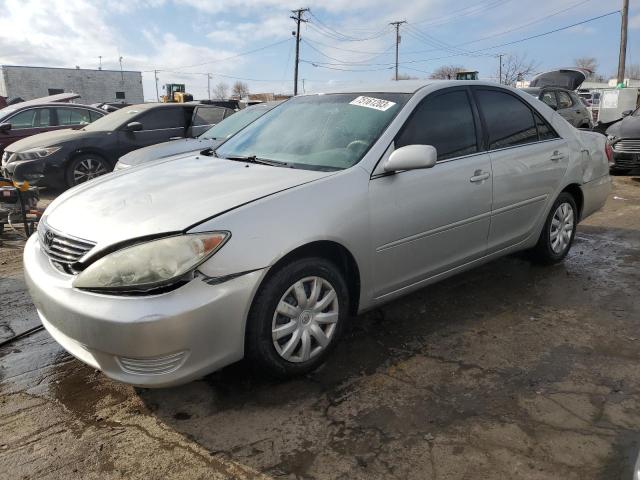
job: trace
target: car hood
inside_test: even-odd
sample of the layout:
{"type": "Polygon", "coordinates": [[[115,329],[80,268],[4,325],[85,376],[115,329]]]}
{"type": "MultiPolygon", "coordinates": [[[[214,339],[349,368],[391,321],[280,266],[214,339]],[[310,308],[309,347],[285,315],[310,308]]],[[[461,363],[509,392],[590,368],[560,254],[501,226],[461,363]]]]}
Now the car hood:
{"type": "Polygon", "coordinates": [[[38,147],[47,147],[70,141],[78,140],[95,134],[97,132],[87,132],[80,130],[65,129],[41,133],[23,139],[11,144],[8,150],[15,153],[38,147]]]}
{"type": "Polygon", "coordinates": [[[47,225],[63,234],[95,242],[99,249],[134,238],[186,230],[202,221],[272,194],[329,176],[335,173],[267,166],[227,160],[200,155],[193,155],[158,162],[143,168],[134,168],[107,175],[69,190],[55,200],[45,211],[45,221],[47,225]]]}
{"type": "Polygon", "coordinates": [[[158,144],[135,150],[121,157],[118,162],[119,166],[133,166],[153,160],[168,157],[173,155],[201,150],[212,147],[214,148],[223,141],[195,138],[188,138],[158,144]]]}
{"type": "Polygon", "coordinates": [[[627,116],[607,129],[607,134],[612,135],[621,138],[640,138],[640,116],[627,116]]]}
{"type": "Polygon", "coordinates": [[[530,82],[529,86],[541,88],[548,87],[558,87],[565,88],[569,90],[575,90],[579,88],[586,79],[589,74],[589,71],[585,69],[575,68],[567,68],[541,73],[535,76],[530,82]]]}

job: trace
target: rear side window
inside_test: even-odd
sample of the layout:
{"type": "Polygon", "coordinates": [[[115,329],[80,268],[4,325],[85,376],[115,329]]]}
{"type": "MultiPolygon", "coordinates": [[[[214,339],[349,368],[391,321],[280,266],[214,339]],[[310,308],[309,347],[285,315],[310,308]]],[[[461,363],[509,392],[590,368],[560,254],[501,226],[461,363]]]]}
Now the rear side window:
{"type": "Polygon", "coordinates": [[[431,145],[436,148],[438,155],[438,161],[471,154],[478,151],[475,126],[473,114],[467,93],[461,90],[427,97],[418,105],[403,127],[395,142],[395,148],[414,144],[431,145]]]}
{"type": "Polygon", "coordinates": [[[213,125],[218,123],[223,120],[225,112],[225,108],[213,107],[197,107],[195,111],[193,126],[209,125],[213,125]]]}
{"type": "Polygon", "coordinates": [[[143,130],[151,130],[177,128],[185,128],[185,113],[183,108],[155,108],[140,116],[136,121],[140,122],[143,126],[143,130]]]}
{"type": "Polygon", "coordinates": [[[535,113],[534,115],[536,120],[536,124],[538,132],[539,140],[543,141],[544,140],[549,140],[554,139],[559,137],[553,129],[549,125],[539,114],[535,113]]]}
{"type": "Polygon", "coordinates": [[[552,107],[556,107],[557,109],[557,103],[555,94],[551,91],[545,91],[540,99],[546,104],[552,107]]]}
{"type": "Polygon", "coordinates": [[[88,110],[77,108],[56,108],[56,110],[58,121],[58,125],[63,126],[85,125],[91,123],[91,118],[88,110]]]}
{"type": "Polygon", "coordinates": [[[566,108],[570,108],[573,104],[572,100],[570,96],[567,92],[562,91],[558,91],[557,93],[558,97],[558,102],[559,108],[563,109],[566,108]]]}
{"type": "Polygon", "coordinates": [[[524,102],[507,93],[493,90],[477,90],[476,94],[479,106],[482,111],[486,124],[489,136],[489,149],[493,150],[530,143],[538,140],[538,134],[532,111],[524,102]]]}

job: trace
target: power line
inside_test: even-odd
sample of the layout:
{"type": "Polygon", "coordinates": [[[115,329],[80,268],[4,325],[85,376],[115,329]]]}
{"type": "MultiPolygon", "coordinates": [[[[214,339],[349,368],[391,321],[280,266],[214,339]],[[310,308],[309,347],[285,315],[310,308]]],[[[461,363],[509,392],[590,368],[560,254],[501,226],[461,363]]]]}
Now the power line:
{"type": "Polygon", "coordinates": [[[454,22],[464,17],[473,16],[479,13],[483,13],[494,8],[496,8],[505,4],[513,0],[494,0],[487,3],[482,2],[482,3],[455,11],[438,19],[428,19],[411,22],[415,24],[424,24],[424,26],[438,26],[454,22]]]}
{"type": "MultiPolygon", "coordinates": [[[[231,56],[190,65],[174,66],[167,67],[167,68],[174,69],[190,68],[218,63],[255,53],[290,41],[292,39],[287,38],[255,49],[239,53],[231,56]]],[[[147,73],[155,71],[153,70],[144,70],[142,71],[147,73]]],[[[163,71],[167,71],[163,68],[159,68],[154,70],[163,71]]]]}
{"type": "Polygon", "coordinates": [[[360,60],[351,60],[353,61],[346,60],[342,60],[331,56],[325,53],[316,47],[307,40],[305,39],[300,40],[310,48],[321,55],[331,60],[344,64],[354,65],[361,64],[365,64],[376,58],[389,53],[394,47],[393,45],[383,52],[380,53],[366,59],[360,60]]]}
{"type": "Polygon", "coordinates": [[[317,25],[316,28],[319,32],[331,37],[335,39],[349,42],[364,41],[375,39],[390,33],[387,29],[383,29],[368,37],[363,38],[345,34],[327,25],[318,18],[313,12],[309,11],[309,15],[316,21],[310,23],[317,25]]]}

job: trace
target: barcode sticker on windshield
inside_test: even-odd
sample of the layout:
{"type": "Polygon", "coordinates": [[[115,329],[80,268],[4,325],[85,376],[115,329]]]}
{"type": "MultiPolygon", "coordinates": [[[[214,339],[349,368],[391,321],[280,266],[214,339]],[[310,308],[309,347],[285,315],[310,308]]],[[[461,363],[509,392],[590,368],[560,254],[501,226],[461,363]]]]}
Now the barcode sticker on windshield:
{"type": "Polygon", "coordinates": [[[387,100],[364,96],[359,96],[349,103],[352,105],[355,105],[375,109],[381,111],[385,111],[395,105],[395,103],[387,100]]]}

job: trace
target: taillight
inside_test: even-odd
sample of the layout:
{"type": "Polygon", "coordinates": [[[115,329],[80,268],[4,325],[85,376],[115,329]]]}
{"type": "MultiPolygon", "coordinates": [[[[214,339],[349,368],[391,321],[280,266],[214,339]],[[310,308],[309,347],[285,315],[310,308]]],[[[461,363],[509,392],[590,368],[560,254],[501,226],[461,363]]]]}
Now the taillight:
{"type": "Polygon", "coordinates": [[[614,154],[613,149],[608,140],[605,145],[605,152],[610,166],[614,165],[614,154]]]}

